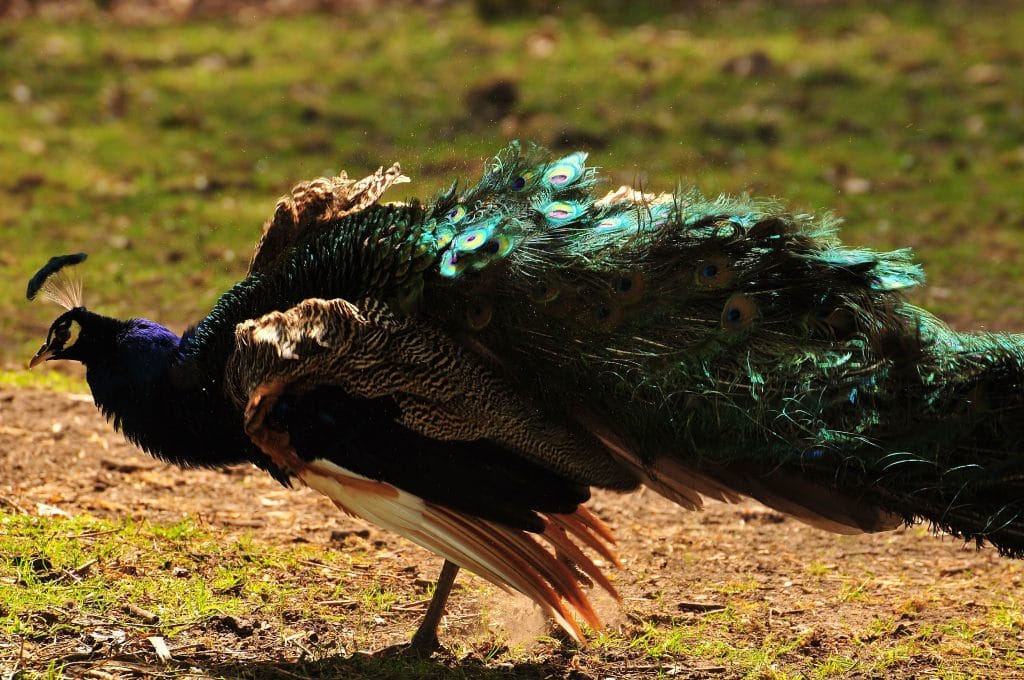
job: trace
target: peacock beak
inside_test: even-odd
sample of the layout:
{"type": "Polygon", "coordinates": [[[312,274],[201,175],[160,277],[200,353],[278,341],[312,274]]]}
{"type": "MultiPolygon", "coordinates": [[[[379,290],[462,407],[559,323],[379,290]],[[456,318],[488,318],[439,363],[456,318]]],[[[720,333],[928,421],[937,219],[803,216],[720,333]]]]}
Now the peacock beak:
{"type": "Polygon", "coordinates": [[[40,364],[52,358],[55,352],[48,347],[44,345],[31,359],[28,364],[28,368],[31,369],[40,364]]]}

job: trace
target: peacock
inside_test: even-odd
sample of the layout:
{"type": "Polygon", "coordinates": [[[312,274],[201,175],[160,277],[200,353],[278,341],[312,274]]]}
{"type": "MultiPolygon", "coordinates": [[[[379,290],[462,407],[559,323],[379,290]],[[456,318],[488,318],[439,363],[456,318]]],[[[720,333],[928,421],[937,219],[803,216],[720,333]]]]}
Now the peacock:
{"type": "Polygon", "coordinates": [[[80,280],[68,272],[85,254],[55,256],[27,286],[64,307],[30,366],[58,358],[82,362],[97,407],[128,440],[165,461],[188,467],[252,463],[286,484],[302,483],[324,494],[341,509],[405,537],[445,559],[435,596],[411,643],[421,650],[438,645],[437,626],[459,567],[532,599],[576,641],[585,639],[581,623],[601,627],[587,589],[616,590],[602,568],[618,564],[612,532],[586,505],[593,487],[627,493],[645,485],[686,508],[698,509],[705,498],[732,501],[748,496],[816,527],[842,533],[873,532],[919,522],[1018,558],[1024,551],[1024,335],[956,332],[903,297],[924,275],[907,250],[884,252],[842,246],[834,217],[791,213],[778,203],[742,197],[706,198],[695,190],[655,194],[627,187],[599,192],[599,175],[582,151],[559,158],[534,145],[513,143],[486,164],[480,182],[461,190],[457,182],[429,202],[381,203],[384,192],[408,179],[397,164],[355,182],[346,175],[299,184],[268,220],[245,277],[220,297],[207,316],[179,336],[151,320],[109,318],[84,308],[80,280]]]}

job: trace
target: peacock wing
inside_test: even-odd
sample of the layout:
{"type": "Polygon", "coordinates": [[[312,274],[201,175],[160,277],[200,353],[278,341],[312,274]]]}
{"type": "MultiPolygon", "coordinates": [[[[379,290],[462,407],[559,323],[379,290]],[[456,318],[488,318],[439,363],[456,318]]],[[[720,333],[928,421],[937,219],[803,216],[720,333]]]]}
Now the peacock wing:
{"type": "Polygon", "coordinates": [[[255,250],[248,270],[249,274],[265,269],[304,235],[347,215],[359,212],[374,204],[391,186],[411,181],[401,171],[400,164],[396,163],[386,170],[382,167],[372,174],[358,181],[350,179],[344,171],[334,178],[321,178],[296,185],[289,196],[281,197],[273,215],[264,226],[261,239],[255,250]]]}
{"type": "Polygon", "coordinates": [[[570,607],[592,626],[601,625],[582,587],[594,581],[614,594],[611,584],[580,546],[590,547],[609,562],[616,563],[609,530],[584,508],[596,473],[600,484],[628,489],[636,484],[593,439],[543,419],[541,412],[443,334],[411,319],[394,316],[385,304],[370,299],[358,301],[309,299],[290,309],[242,323],[236,328],[236,348],[226,366],[225,383],[229,395],[244,412],[245,431],[275,464],[331,498],[342,509],[395,532],[505,588],[521,591],[543,607],[572,635],[579,636],[570,607]],[[594,459],[604,456],[605,464],[594,466],[594,459]]]}

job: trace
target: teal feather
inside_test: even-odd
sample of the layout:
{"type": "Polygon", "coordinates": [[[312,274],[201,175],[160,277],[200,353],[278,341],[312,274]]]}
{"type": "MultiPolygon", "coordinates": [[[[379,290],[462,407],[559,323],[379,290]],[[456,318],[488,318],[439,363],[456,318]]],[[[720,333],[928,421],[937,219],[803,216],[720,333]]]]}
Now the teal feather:
{"type": "Polygon", "coordinates": [[[549,224],[553,226],[563,226],[571,223],[584,216],[587,212],[587,205],[572,201],[555,200],[553,201],[541,201],[536,206],[537,211],[542,214],[549,224]]]}
{"type": "Polygon", "coordinates": [[[564,189],[572,185],[589,173],[592,179],[594,172],[583,165],[588,155],[579,151],[569,156],[553,162],[544,169],[542,180],[544,184],[554,190],[564,189]]]}

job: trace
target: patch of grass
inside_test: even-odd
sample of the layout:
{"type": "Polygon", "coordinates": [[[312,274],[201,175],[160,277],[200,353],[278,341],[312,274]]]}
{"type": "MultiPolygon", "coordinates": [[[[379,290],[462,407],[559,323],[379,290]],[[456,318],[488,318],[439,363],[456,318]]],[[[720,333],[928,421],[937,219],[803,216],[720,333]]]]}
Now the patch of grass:
{"type": "Polygon", "coordinates": [[[989,619],[995,628],[1018,634],[1024,627],[1024,615],[1017,600],[1012,597],[1008,597],[1006,602],[999,603],[992,606],[989,613],[989,619]]]}
{"type": "MultiPolygon", "coordinates": [[[[963,670],[996,663],[1002,668],[1024,668],[1019,648],[1013,644],[1018,617],[1012,601],[989,609],[982,619],[952,618],[940,625],[917,625],[901,616],[875,616],[850,644],[824,654],[822,640],[836,641],[834,632],[794,624],[773,614],[771,599],[731,600],[725,611],[609,628],[594,634],[588,647],[573,652],[554,638],[511,649],[493,639],[459,635],[453,642],[459,661],[452,669],[434,664],[408,666],[409,660],[368,661],[350,650],[380,648],[379,626],[396,615],[395,603],[421,598],[406,580],[367,568],[367,559],[357,553],[339,553],[314,544],[268,545],[247,536],[229,539],[192,518],[165,525],[91,519],[0,514],[0,645],[10,649],[21,638],[31,649],[46,650],[57,640],[70,647],[84,640],[102,640],[103,655],[139,659],[152,657],[146,638],[161,635],[174,650],[190,650],[201,641],[217,650],[221,660],[244,654],[245,635],[271,636],[277,650],[304,649],[302,672],[374,677],[407,671],[442,677],[489,677],[510,663],[524,672],[538,662],[547,674],[565,664],[550,655],[579,654],[585,668],[643,665],[666,673],[679,668],[725,668],[729,674],[750,678],[843,677],[856,669],[872,675],[915,674],[926,668],[936,677],[963,677],[963,670]],[[346,636],[342,654],[328,663],[318,660],[339,653],[339,634],[346,636]],[[139,619],[139,611],[153,613],[157,620],[139,619]]],[[[75,673],[37,652],[42,662],[30,677],[73,677],[75,673]]],[[[234,677],[242,670],[225,667],[213,674],[234,677]]],[[[260,677],[259,666],[248,666],[244,677],[260,677]]],[[[411,613],[407,624],[410,631],[419,613],[411,613]]]]}
{"type": "MultiPolygon", "coordinates": [[[[627,641],[628,648],[641,651],[650,658],[661,659],[675,656],[724,662],[744,673],[748,677],[778,678],[799,677],[783,668],[780,659],[804,645],[805,634],[779,635],[771,633],[761,637],[759,643],[743,642],[722,635],[721,623],[708,616],[707,620],[698,620],[691,623],[680,622],[670,627],[646,624],[639,633],[627,641]]],[[[606,634],[599,639],[599,643],[609,648],[621,643],[606,634]]]]}
{"type": "Polygon", "coordinates": [[[365,607],[371,612],[384,612],[388,611],[398,598],[398,594],[378,584],[362,591],[360,598],[365,607]]]}
{"type": "Polygon", "coordinates": [[[83,380],[55,371],[50,371],[38,369],[32,371],[24,370],[6,370],[0,369],[0,387],[43,389],[60,392],[88,393],[88,386],[83,380]]]}
{"type": "Polygon", "coordinates": [[[894,608],[895,612],[906,617],[911,618],[919,614],[928,607],[929,600],[921,594],[916,593],[913,597],[906,598],[896,604],[894,608]]]}
{"type": "Polygon", "coordinates": [[[733,595],[747,593],[758,589],[762,586],[757,581],[751,578],[740,581],[736,581],[722,584],[716,587],[715,590],[720,593],[726,595],[733,595]]]}
{"type": "Polygon", "coordinates": [[[818,579],[824,578],[835,569],[835,566],[816,561],[810,561],[807,566],[807,570],[808,574],[818,579]]]}
{"type": "Polygon", "coordinates": [[[857,639],[863,641],[869,641],[884,637],[890,634],[895,630],[897,625],[895,620],[891,617],[884,617],[874,616],[866,628],[862,633],[858,634],[857,639]]]}
{"type": "Polygon", "coordinates": [[[848,602],[863,599],[869,597],[868,586],[871,579],[867,579],[855,584],[845,584],[839,596],[839,602],[848,602]]]}
{"type": "Polygon", "coordinates": [[[422,611],[394,612],[393,603],[412,600],[407,579],[389,580],[387,573],[374,574],[360,557],[305,543],[270,545],[248,537],[228,538],[191,517],[166,525],[76,517],[38,517],[0,512],[0,653],[23,649],[20,678],[79,677],[81,664],[88,668],[105,658],[155,669],[163,665],[154,655],[149,637],[162,637],[179,660],[164,669],[176,676],[198,664],[206,669],[203,649],[218,650],[208,673],[214,677],[279,677],[300,668],[308,674],[360,678],[393,677],[485,678],[502,676],[474,666],[502,659],[530,660],[532,655],[486,641],[461,649],[462,662],[452,669],[432,661],[385,657],[376,660],[344,653],[346,649],[379,649],[381,625],[411,630],[422,611]]]}
{"type": "Polygon", "coordinates": [[[829,654],[824,661],[814,665],[811,671],[811,677],[818,678],[822,678],[845,677],[858,665],[858,661],[852,657],[836,654],[829,654]]]}
{"type": "Polygon", "coordinates": [[[281,589],[265,601],[285,602],[295,589],[288,589],[300,576],[285,568],[294,564],[296,554],[311,555],[310,548],[280,549],[263,545],[264,559],[255,562],[239,544],[226,546],[191,520],[168,526],[103,521],[80,517],[62,519],[0,514],[0,556],[0,602],[0,632],[39,640],[87,620],[136,625],[123,607],[129,602],[159,616],[159,622],[142,627],[152,634],[169,635],[215,615],[236,614],[267,609],[260,590],[247,587],[251,583],[278,583],[281,589]],[[272,581],[268,581],[268,561],[278,565],[272,581]]]}

